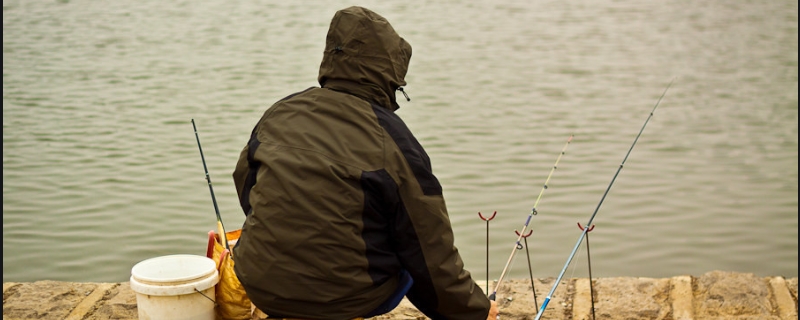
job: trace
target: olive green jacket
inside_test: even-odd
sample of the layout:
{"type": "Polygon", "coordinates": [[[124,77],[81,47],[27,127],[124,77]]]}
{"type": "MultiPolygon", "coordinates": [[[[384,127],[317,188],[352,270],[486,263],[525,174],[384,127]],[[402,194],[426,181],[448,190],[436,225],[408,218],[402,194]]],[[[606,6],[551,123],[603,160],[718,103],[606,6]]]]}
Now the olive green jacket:
{"type": "Polygon", "coordinates": [[[318,79],[321,87],[313,87],[280,100],[266,111],[253,130],[249,141],[242,151],[233,176],[242,207],[247,216],[234,255],[236,273],[253,303],[268,315],[312,319],[347,319],[363,316],[381,304],[398,288],[398,272],[405,268],[415,281],[406,297],[432,319],[487,319],[489,301],[464,268],[454,240],[441,186],[433,174],[428,156],[404,123],[394,112],[398,108],[395,93],[404,84],[412,47],[399,36],[384,18],[364,8],[350,7],[336,13],[331,23],[318,79]]]}

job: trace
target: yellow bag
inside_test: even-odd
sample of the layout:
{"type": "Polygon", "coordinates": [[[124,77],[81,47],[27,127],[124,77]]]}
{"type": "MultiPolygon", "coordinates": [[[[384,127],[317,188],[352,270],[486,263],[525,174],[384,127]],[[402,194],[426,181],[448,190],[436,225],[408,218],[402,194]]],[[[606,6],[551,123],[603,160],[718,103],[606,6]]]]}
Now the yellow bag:
{"type": "MultiPolygon", "coordinates": [[[[216,320],[237,320],[268,319],[267,315],[253,305],[247,295],[243,287],[235,274],[234,267],[234,263],[231,252],[225,249],[215,231],[212,230],[208,232],[209,238],[207,250],[207,257],[212,258],[216,263],[220,279],[215,288],[215,292],[216,306],[215,305],[216,320]]],[[[241,235],[241,228],[233,231],[225,232],[231,251],[241,235]]],[[[351,320],[363,320],[364,318],[359,317],[351,320]]],[[[285,320],[302,320],[300,319],[282,319],[285,320]]]]}
{"type": "MultiPolygon", "coordinates": [[[[215,310],[217,320],[247,320],[251,319],[251,302],[244,289],[234,272],[234,263],[231,252],[223,246],[217,234],[213,230],[209,232],[209,239],[207,251],[207,256],[216,262],[220,280],[216,285],[215,292],[216,305],[215,310]]],[[[226,236],[231,250],[241,234],[241,228],[237,230],[226,232],[226,236]]]]}

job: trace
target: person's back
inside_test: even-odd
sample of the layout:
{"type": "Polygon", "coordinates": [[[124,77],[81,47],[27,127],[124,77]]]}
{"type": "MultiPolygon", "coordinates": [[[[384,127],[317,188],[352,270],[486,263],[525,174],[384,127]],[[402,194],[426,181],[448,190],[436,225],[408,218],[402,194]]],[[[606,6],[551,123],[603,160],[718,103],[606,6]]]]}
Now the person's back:
{"type": "Polygon", "coordinates": [[[317,319],[346,319],[376,314],[376,309],[394,294],[404,282],[402,275],[409,273],[414,282],[406,296],[424,313],[433,319],[486,319],[490,303],[466,270],[456,248],[440,185],[432,172],[428,156],[400,118],[394,112],[397,108],[395,92],[404,85],[412,49],[384,18],[364,8],[352,7],[337,12],[331,23],[319,76],[320,88],[311,88],[282,99],[268,109],[255,127],[233,174],[242,207],[247,217],[234,251],[236,273],[254,304],[271,316],[317,319]]]}

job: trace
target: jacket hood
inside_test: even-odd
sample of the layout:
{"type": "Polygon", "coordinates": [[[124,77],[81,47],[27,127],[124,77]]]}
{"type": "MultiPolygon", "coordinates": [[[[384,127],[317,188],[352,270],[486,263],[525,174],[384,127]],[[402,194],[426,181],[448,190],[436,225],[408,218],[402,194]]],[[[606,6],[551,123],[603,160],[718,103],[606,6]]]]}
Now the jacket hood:
{"type": "Polygon", "coordinates": [[[336,12],[330,24],[318,78],[319,83],[322,87],[347,92],[376,103],[391,110],[395,110],[399,107],[396,102],[396,91],[406,84],[404,78],[407,72],[412,51],[410,44],[400,37],[385,18],[366,8],[354,6],[336,12]]]}

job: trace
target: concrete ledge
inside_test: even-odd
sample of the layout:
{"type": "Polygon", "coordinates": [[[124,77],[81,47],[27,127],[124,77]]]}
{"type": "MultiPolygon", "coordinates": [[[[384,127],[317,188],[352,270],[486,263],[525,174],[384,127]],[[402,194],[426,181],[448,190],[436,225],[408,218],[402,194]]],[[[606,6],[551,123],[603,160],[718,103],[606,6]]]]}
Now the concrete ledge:
{"type": "Polygon", "coordinates": [[[119,285],[115,283],[102,283],[95,288],[86,298],[82,299],[74,309],[67,315],[66,319],[73,319],[80,320],[86,318],[88,314],[96,309],[99,303],[109,292],[113,288],[119,285]]]}
{"type": "MultiPolygon", "coordinates": [[[[679,320],[702,319],[798,319],[797,278],[769,277],[761,278],[748,273],[713,271],[697,277],[685,275],[662,279],[629,277],[593,279],[594,297],[587,278],[563,280],[554,294],[542,319],[620,319],[631,320],[646,319],[679,320]],[[595,305],[595,316],[591,312],[592,300],[595,305]]],[[[21,282],[3,282],[3,319],[73,319],[88,320],[111,319],[137,319],[138,313],[135,294],[127,282],[115,283],[83,283],[51,281],[21,282]]],[[[497,299],[503,320],[528,320],[533,319],[554,282],[553,278],[538,279],[515,279],[505,281],[498,291],[497,299]]],[[[427,319],[406,299],[391,313],[371,318],[385,320],[416,320],[427,319]]],[[[485,290],[485,283],[481,283],[481,288],[485,290]]]]}
{"type": "Polygon", "coordinates": [[[670,297],[672,304],[673,318],[676,320],[693,320],[693,299],[692,278],[689,276],[679,276],[671,278],[671,284],[670,297]]]}
{"type": "Polygon", "coordinates": [[[575,284],[575,294],[573,298],[573,310],[572,308],[573,319],[578,320],[591,320],[593,302],[594,298],[592,294],[592,284],[588,278],[582,278],[580,279],[576,279],[575,284]]]}
{"type": "Polygon", "coordinates": [[[782,277],[772,277],[769,281],[772,291],[772,295],[777,303],[778,313],[781,319],[798,319],[798,314],[797,309],[798,305],[796,297],[792,297],[791,293],[784,278],[782,277]]]}

